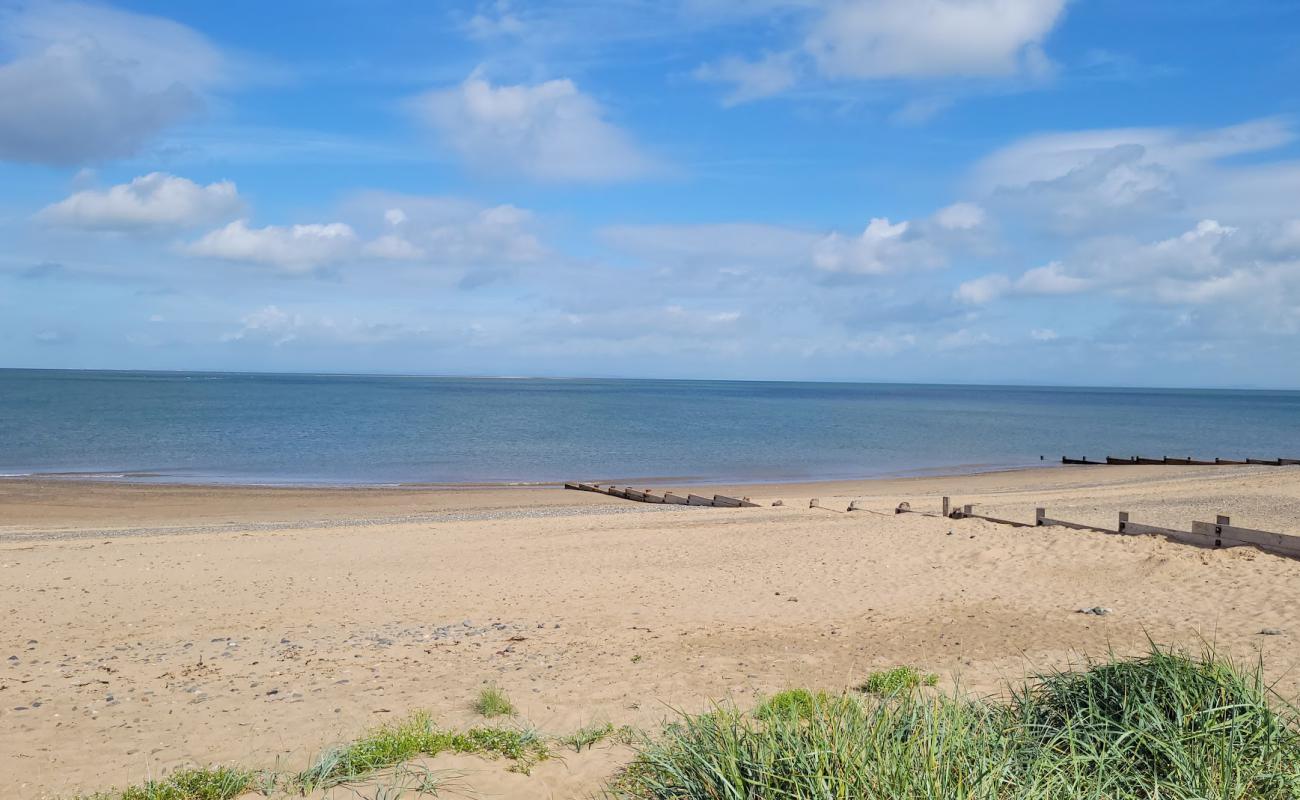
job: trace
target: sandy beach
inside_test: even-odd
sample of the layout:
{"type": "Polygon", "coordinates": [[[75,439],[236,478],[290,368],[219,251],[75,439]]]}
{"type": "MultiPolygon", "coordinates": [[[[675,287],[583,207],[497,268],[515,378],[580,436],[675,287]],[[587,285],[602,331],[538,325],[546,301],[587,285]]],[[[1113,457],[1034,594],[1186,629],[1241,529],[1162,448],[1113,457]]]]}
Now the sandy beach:
{"type": "MultiPolygon", "coordinates": [[[[1085,654],[1140,651],[1149,641],[1198,647],[1204,641],[1241,659],[1262,656],[1284,695],[1300,696],[1300,562],[1246,548],[1209,551],[1146,536],[1130,537],[893,513],[899,501],[936,512],[943,494],[986,514],[1030,521],[1037,505],[1062,518],[1111,527],[1121,509],[1138,521],[1178,528],[1225,513],[1240,525],[1300,535],[1300,467],[1082,467],[874,481],[708,488],[754,498],[762,508],[726,509],[651,506],[556,488],[294,489],[134,485],[21,479],[0,481],[0,757],[0,771],[20,799],[63,796],[133,783],[183,764],[228,763],[301,770],[321,748],[421,708],[452,728],[476,723],[471,699],[487,683],[502,687],[519,709],[518,721],[558,735],[593,721],[652,728],[677,709],[695,710],[728,698],[742,704],[791,685],[842,691],[875,669],[908,664],[939,673],[942,685],[989,693],[1006,680],[1076,662],[1085,654]],[[1106,617],[1077,613],[1095,605],[1113,610],[1106,617]],[[842,513],[853,499],[867,511],[842,513]]],[[[462,786],[485,797],[573,797],[595,792],[628,756],[617,744],[542,763],[528,776],[507,771],[508,763],[467,756],[439,756],[434,767],[458,770],[462,786]]]]}

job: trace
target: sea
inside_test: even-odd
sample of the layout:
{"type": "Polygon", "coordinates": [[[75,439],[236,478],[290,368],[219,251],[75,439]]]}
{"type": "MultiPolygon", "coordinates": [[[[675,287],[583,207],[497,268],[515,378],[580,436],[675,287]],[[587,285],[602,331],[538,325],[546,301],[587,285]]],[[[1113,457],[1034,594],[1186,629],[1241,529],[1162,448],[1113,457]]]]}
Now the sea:
{"type": "Polygon", "coordinates": [[[29,370],[0,370],[0,476],[46,475],[142,482],[289,485],[543,484],[572,480],[703,483],[798,481],[973,472],[1058,464],[1062,456],[1091,457],[1300,458],[1300,391],[1281,391],[663,380],[419,377],[396,376],[29,370]]]}

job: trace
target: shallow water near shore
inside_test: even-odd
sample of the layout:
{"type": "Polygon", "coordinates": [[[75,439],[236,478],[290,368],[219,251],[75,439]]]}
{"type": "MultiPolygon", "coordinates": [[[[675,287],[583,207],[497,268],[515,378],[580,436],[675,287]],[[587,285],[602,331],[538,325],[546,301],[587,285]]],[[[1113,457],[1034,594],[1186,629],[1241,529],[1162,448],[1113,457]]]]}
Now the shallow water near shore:
{"type": "Polygon", "coordinates": [[[1058,462],[1061,456],[1300,457],[1300,392],[705,381],[458,378],[326,375],[0,370],[0,475],[54,474],[131,481],[274,484],[522,483],[588,479],[694,482],[771,482],[989,470],[1058,462]]]}

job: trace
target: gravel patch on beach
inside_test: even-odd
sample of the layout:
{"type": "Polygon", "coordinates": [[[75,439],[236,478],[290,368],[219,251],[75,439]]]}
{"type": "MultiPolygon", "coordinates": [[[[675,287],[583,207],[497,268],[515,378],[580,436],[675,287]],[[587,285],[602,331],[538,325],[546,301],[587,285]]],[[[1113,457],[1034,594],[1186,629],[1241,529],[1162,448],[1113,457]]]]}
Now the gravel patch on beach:
{"type": "Polygon", "coordinates": [[[589,505],[424,513],[365,518],[342,518],[277,522],[249,522],[188,526],[12,531],[0,531],[0,543],[15,543],[209,534],[228,532],[249,532],[344,528],[414,524],[433,524],[520,519],[652,513],[698,513],[702,508],[689,506],[630,503],[616,506],[589,505]]]}

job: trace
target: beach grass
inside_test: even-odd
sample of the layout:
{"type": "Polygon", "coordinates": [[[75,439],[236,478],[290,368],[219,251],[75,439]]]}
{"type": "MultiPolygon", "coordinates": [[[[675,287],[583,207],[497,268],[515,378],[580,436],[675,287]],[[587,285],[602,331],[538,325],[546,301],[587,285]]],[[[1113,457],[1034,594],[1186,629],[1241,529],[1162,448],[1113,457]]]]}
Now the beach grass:
{"type": "Polygon", "coordinates": [[[482,716],[489,718],[504,716],[514,716],[515,708],[503,691],[494,685],[490,685],[481,689],[473,705],[474,710],[482,716]]]}
{"type": "Polygon", "coordinates": [[[1195,657],[1153,647],[1146,657],[1114,659],[1040,677],[1014,689],[1002,700],[982,700],[947,694],[904,691],[869,696],[783,693],[785,699],[747,714],[727,705],[699,715],[683,715],[641,748],[632,763],[609,785],[606,796],[623,800],[685,800],[721,798],[833,798],[959,800],[1053,800],[1057,798],[1293,800],[1300,796],[1300,733],[1295,712],[1264,684],[1258,667],[1240,668],[1207,652],[1195,657]]]}
{"type": "Polygon", "coordinates": [[[351,743],[325,751],[309,768],[295,776],[293,783],[307,790],[322,788],[360,781],[377,772],[420,757],[433,757],[445,751],[504,757],[515,762],[514,768],[525,773],[537,762],[549,757],[550,749],[544,737],[530,728],[473,728],[459,733],[438,728],[428,713],[420,712],[405,720],[376,728],[351,743]]]}
{"type": "Polygon", "coordinates": [[[603,723],[584,726],[570,734],[560,739],[561,743],[569,747],[578,753],[590,748],[601,741],[616,735],[617,731],[612,723],[603,723]]]}
{"type": "Polygon", "coordinates": [[[118,791],[106,792],[78,796],[78,800],[231,800],[253,789],[257,775],[253,772],[233,767],[215,767],[191,768],[179,770],[161,779],[148,781],[143,784],[118,791]]]}
{"type": "Polygon", "coordinates": [[[902,691],[914,689],[921,686],[934,686],[938,683],[939,677],[936,673],[923,673],[912,667],[906,666],[901,666],[889,670],[872,672],[862,684],[858,687],[859,691],[878,694],[894,694],[902,691]]]}

